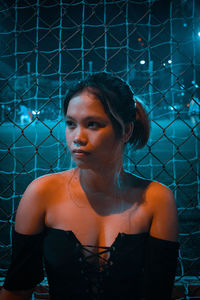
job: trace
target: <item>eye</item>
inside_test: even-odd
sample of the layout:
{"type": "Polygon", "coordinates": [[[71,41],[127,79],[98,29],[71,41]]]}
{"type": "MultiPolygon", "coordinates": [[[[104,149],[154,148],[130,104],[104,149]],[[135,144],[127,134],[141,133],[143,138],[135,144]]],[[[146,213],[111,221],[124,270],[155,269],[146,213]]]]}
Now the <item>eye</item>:
{"type": "Polygon", "coordinates": [[[75,123],[72,121],[71,120],[67,120],[66,123],[66,125],[67,127],[72,129],[75,128],[75,123]]]}
{"type": "Polygon", "coordinates": [[[98,122],[92,121],[91,120],[88,124],[88,128],[93,129],[97,129],[101,127],[101,126],[98,122]]]}

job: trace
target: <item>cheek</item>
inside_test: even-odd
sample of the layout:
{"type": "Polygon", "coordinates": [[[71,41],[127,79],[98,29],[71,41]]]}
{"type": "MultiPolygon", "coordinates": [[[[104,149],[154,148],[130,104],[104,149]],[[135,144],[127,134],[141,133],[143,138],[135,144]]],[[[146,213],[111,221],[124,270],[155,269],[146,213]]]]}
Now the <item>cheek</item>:
{"type": "Polygon", "coordinates": [[[72,136],[67,128],[65,131],[65,134],[67,145],[70,145],[71,144],[72,136]]]}
{"type": "Polygon", "coordinates": [[[91,138],[91,143],[95,143],[93,144],[97,146],[95,147],[101,148],[106,152],[110,150],[108,149],[115,148],[118,143],[119,145],[119,142],[116,137],[112,130],[111,132],[105,132],[101,134],[98,136],[94,136],[92,140],[91,138]]]}

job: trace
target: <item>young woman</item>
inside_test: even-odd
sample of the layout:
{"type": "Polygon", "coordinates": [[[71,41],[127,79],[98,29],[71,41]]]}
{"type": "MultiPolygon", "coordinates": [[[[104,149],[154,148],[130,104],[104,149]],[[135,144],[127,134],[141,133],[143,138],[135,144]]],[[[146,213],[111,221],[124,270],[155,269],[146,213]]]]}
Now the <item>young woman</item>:
{"type": "Polygon", "coordinates": [[[68,148],[76,164],[77,168],[41,177],[33,181],[28,187],[21,200],[17,211],[14,234],[12,263],[8,271],[0,299],[29,299],[34,287],[43,280],[43,259],[48,279],[51,299],[55,300],[80,299],[92,300],[99,299],[170,300],[176,268],[179,244],[177,240],[177,211],[173,194],[165,185],[138,177],[128,172],[123,169],[123,152],[127,142],[136,148],[141,148],[146,144],[149,134],[149,123],[145,111],[139,102],[135,101],[130,87],[120,79],[103,72],[90,76],[77,84],[69,90],[64,102],[64,111],[66,122],[66,137],[68,148]]]}

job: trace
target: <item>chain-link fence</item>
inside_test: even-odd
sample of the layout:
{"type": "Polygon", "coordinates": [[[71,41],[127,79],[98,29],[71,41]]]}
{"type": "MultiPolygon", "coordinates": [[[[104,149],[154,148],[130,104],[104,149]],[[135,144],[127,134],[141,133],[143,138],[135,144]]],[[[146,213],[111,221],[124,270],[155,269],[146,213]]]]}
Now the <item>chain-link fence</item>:
{"type": "MultiPolygon", "coordinates": [[[[48,173],[61,171],[71,167],[71,161],[66,148],[62,110],[62,102],[69,83],[90,73],[104,70],[121,77],[131,84],[136,95],[144,104],[151,120],[151,135],[147,146],[142,151],[134,152],[130,149],[125,157],[125,168],[141,176],[156,180],[170,187],[174,192],[178,206],[181,244],[174,295],[174,299],[200,299],[200,258],[199,254],[200,244],[200,168],[199,164],[200,140],[200,95],[199,91],[200,81],[200,3],[196,0],[187,1],[183,0],[167,1],[158,0],[134,1],[119,0],[113,1],[103,0],[99,1],[85,0],[76,1],[54,0],[12,0],[6,1],[0,0],[0,65],[0,96],[1,106],[0,125],[1,196],[0,233],[1,237],[0,252],[0,268],[2,282],[10,260],[12,228],[18,203],[27,185],[35,178],[48,173]]],[[[41,287],[37,290],[36,299],[46,292],[41,287]]]]}

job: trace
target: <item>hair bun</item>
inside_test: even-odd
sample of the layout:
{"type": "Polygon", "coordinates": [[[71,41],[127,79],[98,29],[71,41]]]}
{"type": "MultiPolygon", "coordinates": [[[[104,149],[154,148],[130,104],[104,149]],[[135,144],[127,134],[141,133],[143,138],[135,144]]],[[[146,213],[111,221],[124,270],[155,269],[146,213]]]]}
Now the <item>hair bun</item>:
{"type": "Polygon", "coordinates": [[[148,118],[147,113],[144,107],[140,101],[136,100],[136,119],[134,123],[134,126],[133,133],[129,141],[130,145],[131,144],[137,149],[143,148],[146,144],[149,138],[150,130],[150,123],[148,118]]]}

